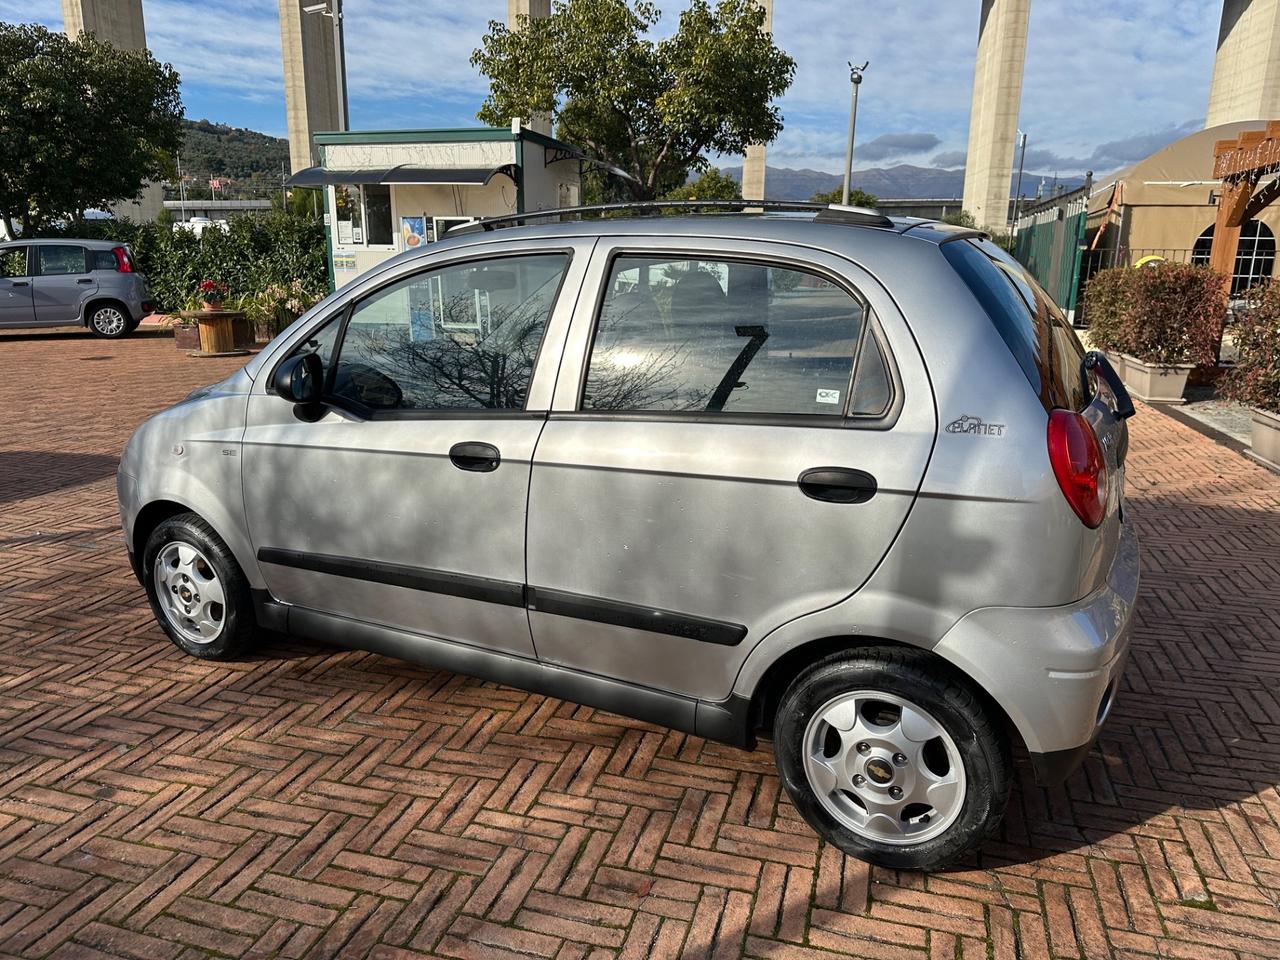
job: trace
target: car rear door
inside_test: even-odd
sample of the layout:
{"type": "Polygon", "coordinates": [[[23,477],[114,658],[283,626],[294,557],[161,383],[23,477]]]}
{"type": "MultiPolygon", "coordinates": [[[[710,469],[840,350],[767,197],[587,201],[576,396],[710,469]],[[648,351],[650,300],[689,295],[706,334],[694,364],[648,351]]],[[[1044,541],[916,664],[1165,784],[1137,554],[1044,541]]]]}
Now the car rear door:
{"type": "Polygon", "coordinates": [[[36,320],[42,324],[70,324],[80,322],[82,303],[97,289],[97,281],[90,271],[85,248],[77,244],[37,244],[33,246],[36,256],[36,275],[32,280],[32,286],[36,320]]]}
{"type": "Polygon", "coordinates": [[[914,341],[889,297],[870,276],[846,260],[803,247],[720,239],[630,237],[599,241],[569,337],[551,414],[535,453],[529,510],[528,562],[530,621],[540,659],[706,700],[726,697],[745,654],[767,633],[797,616],[834,604],[859,589],[884,555],[914,502],[937,431],[932,394],[914,341]]]}
{"type": "Polygon", "coordinates": [[[31,270],[27,245],[0,247],[0,327],[19,327],[32,325],[35,319],[31,283],[31,270]]]}
{"type": "Polygon", "coordinates": [[[242,456],[246,520],[263,577],[275,599],[310,610],[530,657],[533,652],[524,604],[526,511],[532,454],[544,424],[563,341],[590,252],[590,241],[525,241],[517,248],[493,244],[457,249],[355,291],[354,299],[294,351],[314,350],[327,360],[326,408],[320,417],[298,417],[293,404],[271,392],[269,372],[285,355],[270,360],[249,401],[242,456]]]}

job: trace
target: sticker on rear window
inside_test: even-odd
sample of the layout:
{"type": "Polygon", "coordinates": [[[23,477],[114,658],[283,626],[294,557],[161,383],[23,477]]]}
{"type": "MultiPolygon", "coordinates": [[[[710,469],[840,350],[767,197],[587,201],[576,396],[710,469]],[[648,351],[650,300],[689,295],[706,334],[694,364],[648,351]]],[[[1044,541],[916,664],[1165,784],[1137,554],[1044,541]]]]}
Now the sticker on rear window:
{"type": "Polygon", "coordinates": [[[840,401],[840,391],[833,389],[817,389],[815,401],[818,403],[831,404],[838,404],[840,401]]]}

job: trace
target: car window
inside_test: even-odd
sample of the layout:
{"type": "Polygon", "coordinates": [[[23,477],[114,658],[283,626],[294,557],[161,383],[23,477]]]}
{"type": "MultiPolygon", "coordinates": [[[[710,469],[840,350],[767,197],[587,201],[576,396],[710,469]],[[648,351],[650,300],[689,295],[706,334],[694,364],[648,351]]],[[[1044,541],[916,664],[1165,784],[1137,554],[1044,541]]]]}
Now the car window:
{"type": "Polygon", "coordinates": [[[24,277],[28,276],[27,259],[27,250],[24,246],[16,248],[6,248],[0,251],[0,278],[13,278],[24,277]]]}
{"type": "Polygon", "coordinates": [[[95,249],[88,251],[90,269],[96,271],[116,271],[118,266],[116,257],[111,249],[95,249]]]}
{"type": "Polygon", "coordinates": [[[790,268],[729,260],[621,256],[614,261],[598,319],[581,406],[590,410],[764,414],[843,415],[849,407],[851,375],[864,327],[864,306],[844,289],[822,276],[790,268]]]}
{"type": "Polygon", "coordinates": [[[942,244],[943,253],[982,305],[1046,409],[1061,408],[1081,410],[1090,402],[1079,372],[1085,351],[1061,310],[1022,265],[989,240],[964,240],[942,244]]]}
{"type": "Polygon", "coordinates": [[[332,389],[333,397],[373,410],[522,409],[539,345],[569,259],[564,253],[487,259],[449,266],[408,277],[381,290],[355,305],[339,347],[332,389]]]}
{"type": "Polygon", "coordinates": [[[86,262],[85,249],[79,246],[65,245],[37,245],[40,275],[57,275],[80,274],[86,272],[86,262]]]}

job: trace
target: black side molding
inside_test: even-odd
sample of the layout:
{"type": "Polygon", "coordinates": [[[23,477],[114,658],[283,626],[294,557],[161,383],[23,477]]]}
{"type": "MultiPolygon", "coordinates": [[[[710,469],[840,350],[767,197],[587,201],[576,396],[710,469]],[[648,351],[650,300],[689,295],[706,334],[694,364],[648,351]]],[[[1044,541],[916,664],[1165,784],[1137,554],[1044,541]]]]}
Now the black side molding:
{"type": "Polygon", "coordinates": [[[288,627],[294,635],[338,646],[365,650],[413,662],[429,668],[448,670],[589,706],[748,749],[756,745],[750,722],[750,699],[734,696],[722,702],[703,701],[573,670],[506,653],[440,640],[294,606],[288,608],[288,627]]]}
{"type": "Polygon", "coordinates": [[[542,588],[527,587],[527,607],[532,611],[687,638],[698,641],[727,646],[737,645],[746,636],[747,628],[743,625],[638,605],[542,588]]]}
{"type": "Polygon", "coordinates": [[[264,547],[257,550],[257,559],[262,562],[371,582],[511,606],[524,606],[524,588],[522,584],[450,572],[432,570],[397,564],[355,558],[308,553],[297,551],[264,547]]]}

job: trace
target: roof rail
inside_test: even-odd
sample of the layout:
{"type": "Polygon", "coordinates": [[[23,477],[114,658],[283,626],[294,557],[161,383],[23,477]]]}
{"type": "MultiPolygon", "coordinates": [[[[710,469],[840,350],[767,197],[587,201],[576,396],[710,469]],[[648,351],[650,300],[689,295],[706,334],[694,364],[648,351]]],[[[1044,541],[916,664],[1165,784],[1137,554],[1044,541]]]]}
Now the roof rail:
{"type": "Polygon", "coordinates": [[[887,216],[868,208],[810,202],[767,200],[686,200],[673,201],[652,200],[590,205],[543,210],[479,219],[468,224],[461,224],[446,231],[446,236],[452,236],[490,231],[500,227],[521,225],[533,221],[594,215],[598,217],[613,213],[654,214],[669,210],[696,212],[741,212],[751,210],[782,212],[816,212],[815,222],[819,222],[885,228],[891,228],[895,225],[887,216]]]}

